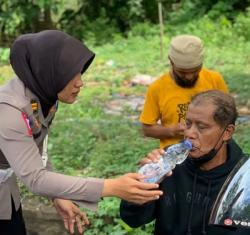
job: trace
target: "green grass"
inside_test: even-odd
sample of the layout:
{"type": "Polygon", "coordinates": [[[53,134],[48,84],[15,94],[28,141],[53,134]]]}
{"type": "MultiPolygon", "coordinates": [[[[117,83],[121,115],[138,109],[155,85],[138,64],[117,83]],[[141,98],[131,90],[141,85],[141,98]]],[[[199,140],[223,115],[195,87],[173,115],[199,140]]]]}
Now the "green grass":
{"type": "Polygon", "coordinates": [[[10,79],[13,77],[14,77],[14,73],[10,66],[8,65],[4,65],[0,66],[0,85],[5,83],[10,79]]]}

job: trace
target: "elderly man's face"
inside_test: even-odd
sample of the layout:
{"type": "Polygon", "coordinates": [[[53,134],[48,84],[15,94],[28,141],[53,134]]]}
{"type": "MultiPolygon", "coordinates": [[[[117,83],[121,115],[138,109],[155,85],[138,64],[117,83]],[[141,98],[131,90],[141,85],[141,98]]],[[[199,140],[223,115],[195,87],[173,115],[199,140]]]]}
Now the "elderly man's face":
{"type": "Polygon", "coordinates": [[[224,128],[218,125],[213,118],[213,116],[216,106],[210,102],[207,101],[197,105],[190,104],[188,111],[186,115],[186,129],[184,132],[184,136],[192,142],[194,148],[190,152],[189,157],[197,158],[207,153],[212,149],[220,146],[223,140],[224,136],[223,137],[224,128]]]}
{"type": "Polygon", "coordinates": [[[200,66],[196,68],[189,69],[185,69],[177,68],[172,62],[173,75],[176,82],[179,86],[189,88],[194,86],[199,76],[200,71],[202,66],[200,66]]]}

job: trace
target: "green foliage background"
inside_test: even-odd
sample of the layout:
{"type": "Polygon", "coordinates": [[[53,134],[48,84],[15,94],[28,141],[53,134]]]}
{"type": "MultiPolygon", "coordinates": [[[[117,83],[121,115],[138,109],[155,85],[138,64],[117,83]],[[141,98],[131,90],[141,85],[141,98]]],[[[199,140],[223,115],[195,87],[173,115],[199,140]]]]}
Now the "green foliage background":
{"type": "MultiPolygon", "coordinates": [[[[169,23],[173,25],[195,21],[207,17],[215,21],[220,20],[221,17],[225,18],[231,22],[235,22],[238,17],[244,18],[248,11],[250,0],[129,0],[125,1],[121,0],[97,0],[94,5],[92,0],[72,0],[70,1],[64,0],[0,0],[0,41],[9,43],[17,36],[22,33],[35,32],[45,29],[61,29],[71,34],[80,39],[90,40],[94,43],[100,45],[107,42],[115,41],[120,34],[126,37],[133,27],[139,23],[147,22],[151,24],[158,24],[158,2],[162,2],[163,14],[163,18],[169,23]]],[[[243,36],[250,33],[246,24],[245,26],[246,30],[243,36]]]]}
{"type": "MultiPolygon", "coordinates": [[[[58,112],[54,121],[49,140],[49,152],[57,171],[77,176],[114,177],[124,173],[137,170],[137,162],[149,151],[158,146],[158,141],[142,137],[138,120],[131,119],[129,116],[140,114],[126,107],[119,116],[108,114],[104,112],[107,102],[112,100],[118,95],[134,95],[143,96],[146,90],[145,86],[128,86],[129,82],[136,74],[148,74],[152,76],[158,76],[168,70],[167,47],[172,36],[185,33],[197,35],[203,39],[206,49],[205,66],[220,71],[223,75],[233,95],[236,99],[239,110],[243,107],[250,109],[250,98],[249,94],[250,80],[250,41],[250,13],[248,9],[249,1],[238,1],[234,0],[222,1],[203,1],[199,0],[191,1],[163,1],[165,24],[164,49],[164,59],[160,60],[160,44],[157,8],[157,1],[142,0],[128,1],[98,1],[96,5],[88,1],[74,1],[70,2],[61,0],[16,1],[1,0],[0,5],[0,22],[1,40],[10,38],[24,32],[33,32],[42,27],[41,22],[50,24],[51,28],[58,28],[70,33],[80,39],[84,39],[86,43],[96,54],[96,59],[87,72],[82,76],[87,85],[80,94],[79,102],[73,105],[60,104],[58,112]],[[45,18],[45,13],[49,8],[50,18],[45,18]]],[[[134,230],[125,225],[119,218],[119,199],[109,198],[101,202],[97,213],[88,212],[92,225],[84,234],[111,234],[115,235],[128,234],[149,234],[153,228],[152,224],[134,230]]],[[[0,52],[0,83],[2,84],[12,77],[13,73],[8,63],[9,47],[1,47],[0,52]]],[[[249,122],[239,123],[235,136],[236,140],[246,152],[250,153],[249,134],[249,122]]],[[[30,196],[28,192],[23,188],[23,195],[30,196]]]]}

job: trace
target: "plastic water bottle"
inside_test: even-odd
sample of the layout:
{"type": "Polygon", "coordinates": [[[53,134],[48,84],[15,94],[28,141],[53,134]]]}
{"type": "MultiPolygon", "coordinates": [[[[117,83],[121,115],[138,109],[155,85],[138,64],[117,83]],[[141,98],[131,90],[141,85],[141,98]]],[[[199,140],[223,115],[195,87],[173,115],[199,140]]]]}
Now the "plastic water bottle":
{"type": "Polygon", "coordinates": [[[176,164],[181,164],[187,157],[189,152],[192,148],[192,144],[189,140],[185,140],[181,142],[180,143],[169,146],[167,150],[165,152],[163,156],[158,162],[154,163],[150,163],[146,164],[140,168],[138,172],[141,174],[146,176],[147,178],[144,179],[144,182],[153,183],[160,182],[165,175],[173,169],[175,168],[176,164]]]}

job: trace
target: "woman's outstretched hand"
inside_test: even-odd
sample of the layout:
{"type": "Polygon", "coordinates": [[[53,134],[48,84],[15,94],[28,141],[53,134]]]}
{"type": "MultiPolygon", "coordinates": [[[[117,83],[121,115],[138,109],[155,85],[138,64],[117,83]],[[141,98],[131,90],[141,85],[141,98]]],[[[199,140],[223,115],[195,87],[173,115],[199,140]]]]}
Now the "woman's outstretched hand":
{"type": "Polygon", "coordinates": [[[138,204],[143,204],[149,201],[156,200],[161,196],[163,192],[160,190],[158,190],[159,184],[147,183],[142,182],[142,181],[145,177],[140,174],[136,173],[129,173],[124,175],[123,175],[115,179],[106,179],[104,182],[103,195],[101,196],[115,196],[127,201],[132,202],[138,204]]]}
{"type": "Polygon", "coordinates": [[[65,229],[69,231],[71,233],[69,234],[74,234],[75,230],[75,226],[77,226],[77,231],[78,229],[79,234],[83,234],[85,229],[85,225],[89,225],[89,221],[85,213],[80,210],[77,206],[69,200],[60,199],[56,198],[58,199],[54,199],[54,205],[58,213],[62,218],[64,222],[65,229]]]}

